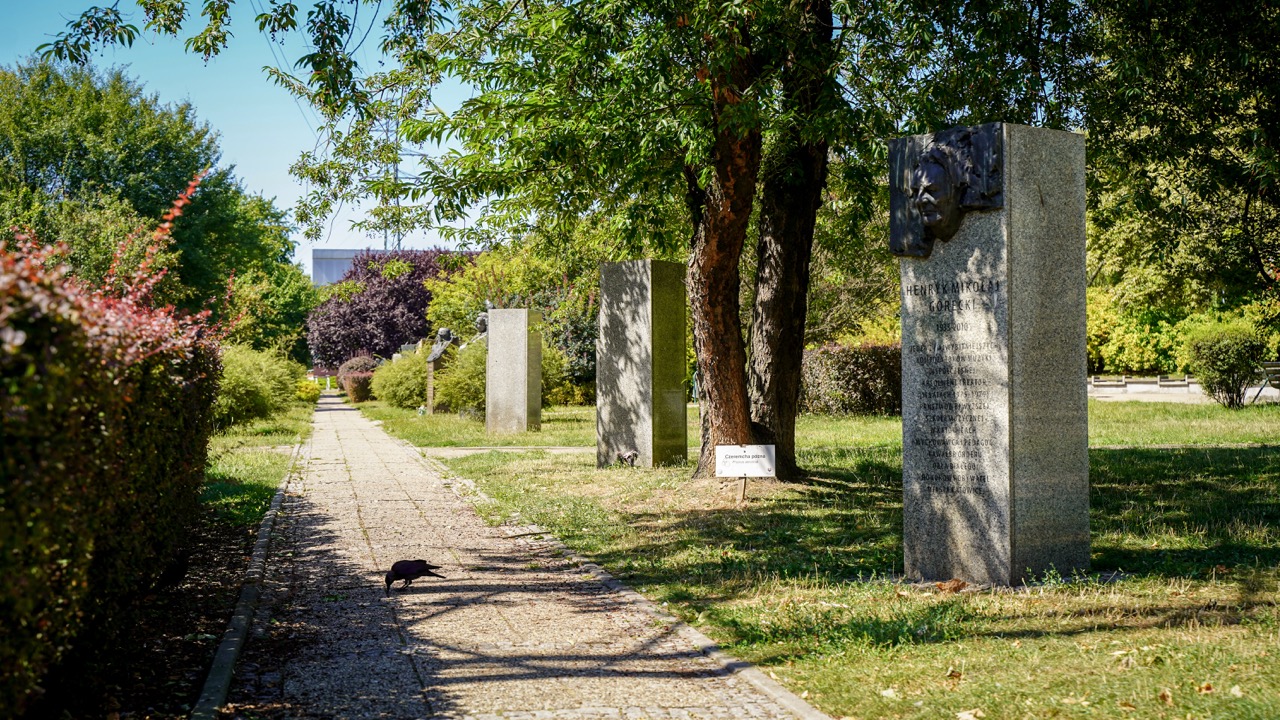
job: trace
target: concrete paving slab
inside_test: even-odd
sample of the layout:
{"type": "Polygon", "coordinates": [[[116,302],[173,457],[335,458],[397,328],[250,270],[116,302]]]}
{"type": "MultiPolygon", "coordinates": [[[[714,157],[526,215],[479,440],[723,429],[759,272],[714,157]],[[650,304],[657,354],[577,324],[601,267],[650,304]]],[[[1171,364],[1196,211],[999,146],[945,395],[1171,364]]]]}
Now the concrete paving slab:
{"type": "Polygon", "coordinates": [[[235,678],[226,712],[231,717],[430,718],[441,720],[744,718],[821,718],[826,717],[747,666],[715,651],[693,630],[663,618],[647,601],[568,554],[537,527],[489,527],[475,512],[466,483],[442,477],[438,466],[389,436],[354,409],[329,396],[321,398],[304,466],[287,489],[268,558],[260,606],[235,678]],[[382,576],[395,560],[420,558],[441,566],[445,579],[422,578],[387,595],[382,576]]]}

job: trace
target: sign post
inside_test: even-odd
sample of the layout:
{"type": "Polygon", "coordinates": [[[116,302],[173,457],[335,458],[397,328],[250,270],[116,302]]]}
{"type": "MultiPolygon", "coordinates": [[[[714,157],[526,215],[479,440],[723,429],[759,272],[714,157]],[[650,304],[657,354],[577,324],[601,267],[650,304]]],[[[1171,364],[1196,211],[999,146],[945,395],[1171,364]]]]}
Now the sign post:
{"type": "Polygon", "coordinates": [[[716,450],[716,459],[717,477],[738,477],[740,481],[738,489],[737,501],[742,504],[746,499],[747,481],[748,477],[776,477],[776,451],[774,445],[717,445],[716,450]]]}

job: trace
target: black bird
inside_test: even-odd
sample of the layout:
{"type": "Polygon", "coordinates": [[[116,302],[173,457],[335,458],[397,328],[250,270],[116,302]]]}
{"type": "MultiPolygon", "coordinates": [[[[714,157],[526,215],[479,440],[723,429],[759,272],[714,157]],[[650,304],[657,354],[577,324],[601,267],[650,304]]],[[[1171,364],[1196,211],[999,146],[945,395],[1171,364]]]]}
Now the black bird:
{"type": "Polygon", "coordinates": [[[388,596],[392,583],[403,579],[404,584],[400,589],[405,590],[413,580],[423,576],[431,576],[443,579],[445,577],[432,571],[441,568],[419,559],[420,560],[404,560],[395,562],[385,576],[386,592],[388,596]]]}

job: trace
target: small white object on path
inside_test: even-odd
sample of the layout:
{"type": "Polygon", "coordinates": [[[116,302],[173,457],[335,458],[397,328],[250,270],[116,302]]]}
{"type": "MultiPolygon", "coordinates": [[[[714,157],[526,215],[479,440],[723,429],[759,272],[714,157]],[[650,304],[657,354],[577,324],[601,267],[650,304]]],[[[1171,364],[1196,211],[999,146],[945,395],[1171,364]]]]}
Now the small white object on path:
{"type": "Polygon", "coordinates": [[[750,666],[726,657],[695,631],[664,616],[646,600],[570,554],[537,527],[487,526],[467,499],[475,494],[465,481],[444,478],[435,465],[332,396],[320,400],[304,466],[287,488],[266,570],[261,603],[229,697],[231,716],[358,718],[512,719],[811,718],[827,717],[750,666]],[[384,598],[383,574],[395,560],[420,558],[441,566],[445,580],[425,579],[384,598]]]}

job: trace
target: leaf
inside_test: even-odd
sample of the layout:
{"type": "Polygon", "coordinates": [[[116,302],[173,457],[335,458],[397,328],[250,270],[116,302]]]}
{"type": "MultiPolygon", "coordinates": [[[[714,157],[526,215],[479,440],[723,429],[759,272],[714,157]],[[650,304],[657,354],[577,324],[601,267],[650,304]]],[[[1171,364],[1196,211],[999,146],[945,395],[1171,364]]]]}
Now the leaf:
{"type": "Polygon", "coordinates": [[[1128,711],[1132,711],[1136,709],[1135,705],[1128,701],[1119,701],[1118,706],[1121,710],[1128,711]]]}
{"type": "Polygon", "coordinates": [[[1158,696],[1159,699],[1163,704],[1171,706],[1174,704],[1171,689],[1165,688],[1161,690],[1158,696]]]}
{"type": "Polygon", "coordinates": [[[969,586],[968,583],[959,579],[952,579],[945,582],[934,583],[937,589],[945,593],[957,593],[969,586]]]}
{"type": "Polygon", "coordinates": [[[896,689],[892,688],[888,688],[880,691],[880,695],[886,698],[894,699],[899,698],[896,689]]]}
{"type": "Polygon", "coordinates": [[[1229,693],[1234,697],[1241,698],[1245,695],[1239,685],[1235,685],[1230,688],[1229,693]]]}
{"type": "Polygon", "coordinates": [[[1213,693],[1215,689],[1211,683],[1206,681],[1197,688],[1200,694],[1206,694],[1213,693]]]}
{"type": "Polygon", "coordinates": [[[953,667],[949,667],[946,677],[958,680],[963,678],[963,673],[957,670],[953,667]]]}
{"type": "Polygon", "coordinates": [[[980,709],[975,708],[971,710],[961,711],[956,714],[957,720],[976,720],[979,718],[985,717],[985,713],[980,709]]]}

